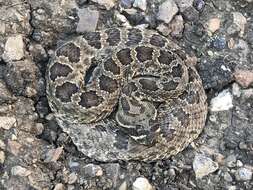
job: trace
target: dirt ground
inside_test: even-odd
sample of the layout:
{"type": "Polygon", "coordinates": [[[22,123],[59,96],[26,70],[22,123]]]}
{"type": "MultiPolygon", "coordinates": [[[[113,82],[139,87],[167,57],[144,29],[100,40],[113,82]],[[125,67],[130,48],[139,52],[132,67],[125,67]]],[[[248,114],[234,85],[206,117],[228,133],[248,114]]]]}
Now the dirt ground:
{"type": "Polygon", "coordinates": [[[0,0],[0,178],[0,190],[80,190],[84,189],[93,190],[109,190],[113,189],[124,190],[178,190],[189,190],[193,189],[216,190],[220,189],[231,190],[253,189],[253,50],[253,0],[50,0],[0,0]],[[62,131],[55,121],[47,102],[45,73],[48,62],[58,44],[74,36],[79,35],[88,30],[93,31],[114,26],[119,27],[126,27],[133,26],[155,30],[167,37],[172,39],[197,61],[196,67],[201,77],[208,99],[209,111],[205,127],[201,135],[183,151],[170,159],[149,163],[135,161],[127,162],[121,161],[110,163],[102,163],[87,157],[78,151],[68,135],[62,131]]]}

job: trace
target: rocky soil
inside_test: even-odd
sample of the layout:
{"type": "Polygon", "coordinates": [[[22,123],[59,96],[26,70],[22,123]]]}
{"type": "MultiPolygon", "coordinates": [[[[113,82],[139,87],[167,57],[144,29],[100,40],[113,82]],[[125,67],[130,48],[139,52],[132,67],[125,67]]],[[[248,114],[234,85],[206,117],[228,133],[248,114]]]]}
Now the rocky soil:
{"type": "Polygon", "coordinates": [[[113,189],[124,190],[184,190],[197,189],[214,190],[218,189],[235,190],[253,189],[253,50],[253,0],[50,0],[0,0],[0,177],[0,190],[81,190],[85,189],[94,190],[109,190],[113,189]],[[155,30],[177,42],[190,55],[197,61],[196,66],[203,81],[209,101],[209,114],[203,133],[184,151],[169,159],[151,163],[136,162],[128,162],[102,163],[86,157],[79,152],[68,137],[56,123],[47,103],[45,88],[45,72],[48,61],[57,45],[65,40],[88,30],[107,28],[113,26],[133,26],[155,30]]]}

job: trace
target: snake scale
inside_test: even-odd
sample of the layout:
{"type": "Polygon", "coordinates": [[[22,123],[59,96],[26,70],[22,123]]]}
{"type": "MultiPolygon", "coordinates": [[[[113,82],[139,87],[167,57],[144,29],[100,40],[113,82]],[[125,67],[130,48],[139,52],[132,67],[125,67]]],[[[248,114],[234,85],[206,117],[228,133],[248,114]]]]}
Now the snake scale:
{"type": "Polygon", "coordinates": [[[205,123],[207,112],[206,96],[199,76],[194,66],[188,63],[186,53],[171,40],[151,30],[134,28],[109,28],[100,31],[86,32],[65,42],[57,48],[48,66],[46,77],[47,81],[47,95],[50,106],[60,127],[67,132],[79,150],[87,156],[101,161],[134,160],[152,161],[167,158],[181,151],[201,133],[205,123]]]}

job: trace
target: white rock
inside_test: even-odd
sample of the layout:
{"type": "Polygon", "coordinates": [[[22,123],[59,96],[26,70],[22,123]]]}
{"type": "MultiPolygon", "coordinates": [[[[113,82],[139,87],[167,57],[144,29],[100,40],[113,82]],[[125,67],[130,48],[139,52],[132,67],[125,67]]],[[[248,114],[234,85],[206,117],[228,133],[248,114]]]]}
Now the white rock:
{"type": "Polygon", "coordinates": [[[134,181],[133,186],[133,190],[153,190],[153,187],[152,186],[146,178],[143,177],[139,177],[134,181]]]}
{"type": "Polygon", "coordinates": [[[125,180],[120,186],[118,190],[127,190],[127,184],[125,180]]]}
{"type": "Polygon", "coordinates": [[[14,61],[21,60],[24,56],[24,50],[25,46],[22,35],[18,35],[10,37],[9,37],[6,42],[3,56],[2,56],[5,61],[7,62],[11,60],[14,61]]]}
{"type": "Polygon", "coordinates": [[[236,172],[235,176],[238,181],[248,181],[252,179],[252,171],[250,169],[244,168],[239,168],[236,172]]]}
{"type": "Polygon", "coordinates": [[[0,128],[2,128],[6,130],[8,130],[16,124],[16,118],[12,117],[7,117],[4,116],[0,117],[0,128]]]}
{"type": "Polygon", "coordinates": [[[210,106],[210,110],[215,112],[216,111],[223,111],[228,110],[233,107],[233,99],[232,95],[227,88],[226,90],[224,90],[217,95],[219,96],[214,97],[211,101],[210,106]]]}
{"type": "Polygon", "coordinates": [[[5,160],[5,153],[2,151],[0,151],[0,164],[3,164],[5,160]]]}
{"type": "Polygon", "coordinates": [[[65,188],[63,184],[61,183],[59,183],[55,185],[54,190],[65,190],[65,188]]]}
{"type": "Polygon", "coordinates": [[[147,7],[147,3],[146,0],[135,0],[133,6],[142,10],[145,11],[147,7]]]}
{"type": "Polygon", "coordinates": [[[116,2],[115,0],[92,0],[92,1],[101,5],[105,6],[107,10],[108,10],[115,6],[116,2]]]}
{"type": "Polygon", "coordinates": [[[211,173],[212,173],[218,169],[218,163],[215,162],[211,159],[205,156],[201,155],[196,155],[193,162],[193,169],[195,173],[196,177],[197,178],[201,178],[211,173]]]}
{"type": "Polygon", "coordinates": [[[95,10],[90,10],[89,8],[85,8],[83,9],[79,9],[78,11],[79,21],[77,25],[76,31],[82,33],[80,32],[89,31],[95,31],[99,17],[99,12],[95,10]]]}
{"type": "Polygon", "coordinates": [[[12,175],[17,175],[18,176],[25,177],[31,174],[31,171],[30,171],[23,167],[19,166],[16,166],[12,167],[11,171],[12,175]]]}
{"type": "Polygon", "coordinates": [[[165,22],[166,23],[170,23],[170,22],[174,16],[178,12],[178,8],[175,2],[173,1],[175,0],[168,0],[164,2],[159,6],[158,17],[156,17],[160,20],[165,22]]]}
{"type": "Polygon", "coordinates": [[[237,83],[233,83],[232,88],[232,92],[234,96],[239,97],[241,96],[241,91],[240,87],[237,83]]]}
{"type": "Polygon", "coordinates": [[[3,149],[4,150],[6,146],[5,146],[4,142],[0,139],[0,149],[3,149]]]}

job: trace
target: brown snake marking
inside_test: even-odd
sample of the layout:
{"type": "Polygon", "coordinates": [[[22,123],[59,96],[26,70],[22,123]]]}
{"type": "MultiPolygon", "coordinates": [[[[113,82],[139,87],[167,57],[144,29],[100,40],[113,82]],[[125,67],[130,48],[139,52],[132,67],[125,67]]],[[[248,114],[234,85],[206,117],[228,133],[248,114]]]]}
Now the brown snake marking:
{"type": "Polygon", "coordinates": [[[64,131],[68,133],[79,150],[88,156],[103,161],[122,160],[132,160],[130,159],[149,161],[165,158],[176,154],[182,150],[199,135],[205,124],[207,109],[206,96],[199,75],[194,67],[186,63],[186,55],[175,43],[155,32],[148,30],[117,28],[111,28],[102,31],[88,32],[65,43],[56,49],[55,54],[49,64],[47,72],[47,95],[50,106],[55,115],[57,121],[64,131]]]}

